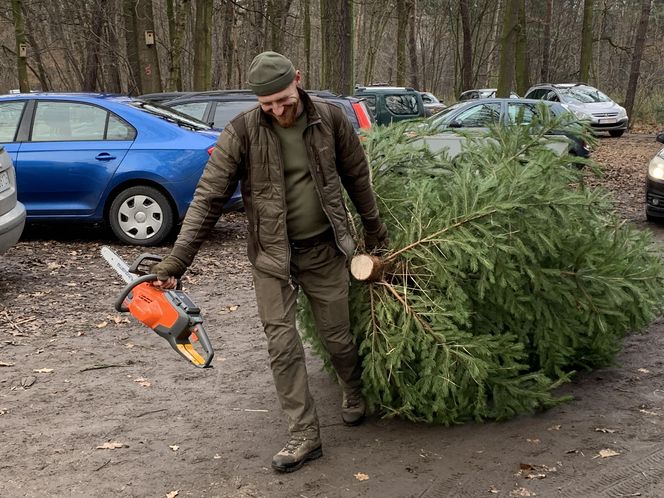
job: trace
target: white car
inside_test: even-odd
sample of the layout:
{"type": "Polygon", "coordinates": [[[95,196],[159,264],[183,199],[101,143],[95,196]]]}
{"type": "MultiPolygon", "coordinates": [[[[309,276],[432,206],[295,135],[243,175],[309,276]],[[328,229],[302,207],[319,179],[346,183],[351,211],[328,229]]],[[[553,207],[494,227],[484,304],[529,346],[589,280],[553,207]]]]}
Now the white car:
{"type": "Polygon", "coordinates": [[[1,144],[0,147],[0,255],[16,243],[19,239],[24,227],[26,216],[26,211],[23,205],[17,201],[16,180],[15,173],[12,160],[1,144]]]}
{"type": "Polygon", "coordinates": [[[539,84],[532,87],[526,92],[525,98],[532,99],[542,99],[561,103],[579,119],[589,121],[594,132],[607,132],[613,137],[619,137],[623,135],[628,126],[628,117],[624,108],[616,103],[598,89],[588,85],[567,83],[568,84],[539,84]]]}

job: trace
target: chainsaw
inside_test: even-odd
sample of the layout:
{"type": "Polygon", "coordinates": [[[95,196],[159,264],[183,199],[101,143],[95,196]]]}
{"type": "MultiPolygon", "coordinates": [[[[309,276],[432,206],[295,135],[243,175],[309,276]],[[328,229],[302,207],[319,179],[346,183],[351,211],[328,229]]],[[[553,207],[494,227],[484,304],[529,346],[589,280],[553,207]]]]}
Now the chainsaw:
{"type": "Polygon", "coordinates": [[[160,256],[145,253],[140,255],[130,267],[113,251],[104,245],[101,250],[102,256],[127,284],[115,301],[115,309],[120,312],[130,312],[136,319],[152,329],[160,336],[168,341],[174,350],[197,367],[204,368],[209,367],[214,355],[213,349],[203,326],[199,307],[181,290],[179,280],[176,290],[161,290],[151,284],[158,279],[156,275],[149,273],[150,267],[161,260],[160,256]],[[194,343],[199,343],[199,348],[194,348],[194,343]]]}

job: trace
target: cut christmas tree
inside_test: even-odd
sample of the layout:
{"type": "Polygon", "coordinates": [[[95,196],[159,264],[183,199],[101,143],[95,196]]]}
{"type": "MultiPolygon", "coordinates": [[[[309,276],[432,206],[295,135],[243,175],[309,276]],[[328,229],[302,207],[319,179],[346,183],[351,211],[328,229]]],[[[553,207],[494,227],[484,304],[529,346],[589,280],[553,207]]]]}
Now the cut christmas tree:
{"type": "MultiPolygon", "coordinates": [[[[563,400],[552,391],[578,370],[611,365],[626,335],[641,329],[661,312],[664,267],[650,235],[619,220],[606,193],[584,187],[584,175],[595,173],[581,160],[553,151],[549,140],[567,140],[554,131],[576,125],[544,115],[532,124],[493,128],[487,136],[466,138],[464,150],[453,159],[430,151],[420,137],[428,133],[422,124],[403,124],[375,130],[364,139],[381,214],[389,229],[390,247],[383,255],[354,261],[354,271],[367,281],[353,281],[350,292],[351,328],[363,360],[364,391],[370,408],[383,414],[412,420],[449,424],[470,420],[501,419],[553,405],[563,400]]],[[[325,360],[326,356],[316,334],[308,305],[301,301],[299,330],[325,360]]]]}

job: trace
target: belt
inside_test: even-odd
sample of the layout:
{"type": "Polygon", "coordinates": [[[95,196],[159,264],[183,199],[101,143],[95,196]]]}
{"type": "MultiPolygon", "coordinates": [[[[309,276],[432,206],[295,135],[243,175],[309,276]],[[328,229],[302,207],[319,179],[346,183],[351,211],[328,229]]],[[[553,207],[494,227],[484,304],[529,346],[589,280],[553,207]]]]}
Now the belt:
{"type": "Polygon", "coordinates": [[[325,231],[320,234],[304,239],[290,239],[289,242],[292,249],[297,251],[298,250],[306,249],[334,240],[334,233],[331,227],[325,231]]]}

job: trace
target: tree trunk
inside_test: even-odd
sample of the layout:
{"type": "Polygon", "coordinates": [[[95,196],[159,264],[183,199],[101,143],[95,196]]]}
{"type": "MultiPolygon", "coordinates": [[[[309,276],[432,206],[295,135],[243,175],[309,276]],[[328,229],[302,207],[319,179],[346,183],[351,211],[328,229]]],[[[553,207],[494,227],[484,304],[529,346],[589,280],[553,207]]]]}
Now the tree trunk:
{"type": "Polygon", "coordinates": [[[633,117],[630,120],[630,126],[634,122],[633,115],[634,102],[637,90],[637,86],[640,73],[640,64],[642,59],[644,47],[648,29],[652,0],[642,0],[640,18],[637,30],[631,64],[630,73],[625,100],[625,109],[628,116],[633,117]]]}
{"type": "Polygon", "coordinates": [[[11,0],[12,9],[16,43],[16,53],[19,89],[23,93],[28,93],[30,89],[27,70],[27,57],[21,55],[21,47],[27,47],[23,17],[22,0],[11,0]]]}
{"type": "Polygon", "coordinates": [[[579,73],[579,81],[589,83],[590,68],[592,60],[593,28],[593,0],[584,0],[582,35],[582,40],[579,73]]]}
{"type": "Polygon", "coordinates": [[[503,24],[501,40],[501,49],[499,71],[499,78],[496,97],[509,97],[511,91],[513,87],[515,68],[515,46],[516,28],[519,0],[506,0],[503,15],[503,24]]]}
{"type": "Polygon", "coordinates": [[[235,6],[233,2],[226,0],[224,9],[223,30],[222,36],[224,41],[223,44],[223,57],[225,69],[225,88],[231,88],[231,87],[236,49],[234,32],[235,16],[235,6]]]}
{"type": "Polygon", "coordinates": [[[48,76],[46,72],[41,54],[41,48],[36,41],[33,34],[33,24],[30,13],[25,8],[24,4],[22,12],[24,16],[26,29],[25,32],[26,38],[31,49],[31,55],[35,60],[37,67],[36,75],[40,82],[41,90],[45,92],[50,90],[51,87],[48,76]]]}
{"type": "Polygon", "coordinates": [[[473,88],[472,75],[473,64],[472,63],[472,40],[470,14],[469,11],[468,0],[460,0],[459,3],[463,37],[462,55],[461,64],[461,73],[462,77],[461,86],[461,91],[473,88]]]}
{"type": "Polygon", "coordinates": [[[194,76],[193,87],[195,91],[202,91],[211,89],[212,74],[211,69],[211,43],[212,21],[212,14],[213,0],[196,0],[196,17],[194,39],[194,76]]]}
{"type": "Polygon", "coordinates": [[[354,81],[353,58],[354,53],[353,46],[353,0],[321,0],[321,40],[323,56],[322,87],[343,95],[349,95],[353,94],[354,81]]]}
{"type": "Polygon", "coordinates": [[[303,83],[305,88],[310,88],[312,83],[311,64],[311,23],[310,0],[301,0],[301,6],[303,10],[303,26],[305,66],[305,71],[303,77],[304,78],[303,83]]]}
{"type": "Polygon", "coordinates": [[[409,14],[408,27],[409,34],[408,35],[409,56],[410,62],[410,85],[416,89],[421,89],[419,77],[419,67],[417,54],[416,31],[416,0],[407,0],[406,6],[409,14]]]}
{"type": "Polygon", "coordinates": [[[106,16],[106,0],[98,0],[96,6],[91,13],[91,37],[88,44],[87,54],[84,72],[84,78],[82,90],[92,92],[96,91],[97,85],[100,56],[100,49],[103,32],[103,27],[106,16]]]}
{"type": "Polygon", "coordinates": [[[549,75],[551,36],[551,24],[552,18],[553,0],[546,0],[546,9],[545,16],[543,20],[543,26],[544,28],[542,40],[542,58],[541,75],[540,77],[542,82],[549,82],[549,75]]]}
{"type": "Polygon", "coordinates": [[[143,91],[141,73],[141,63],[139,58],[138,41],[138,25],[136,7],[136,0],[123,0],[123,12],[125,28],[125,39],[130,79],[129,77],[128,94],[137,94],[148,93],[143,91]]]}
{"type": "Polygon", "coordinates": [[[407,70],[406,63],[407,24],[409,16],[408,12],[406,12],[406,0],[396,0],[397,31],[396,36],[396,86],[405,86],[405,79],[407,70]]]}
{"type": "Polygon", "coordinates": [[[526,4],[525,0],[519,0],[517,28],[515,44],[515,60],[516,82],[516,90],[519,95],[524,95],[530,86],[529,79],[528,49],[527,38],[526,11],[526,4]]]}

